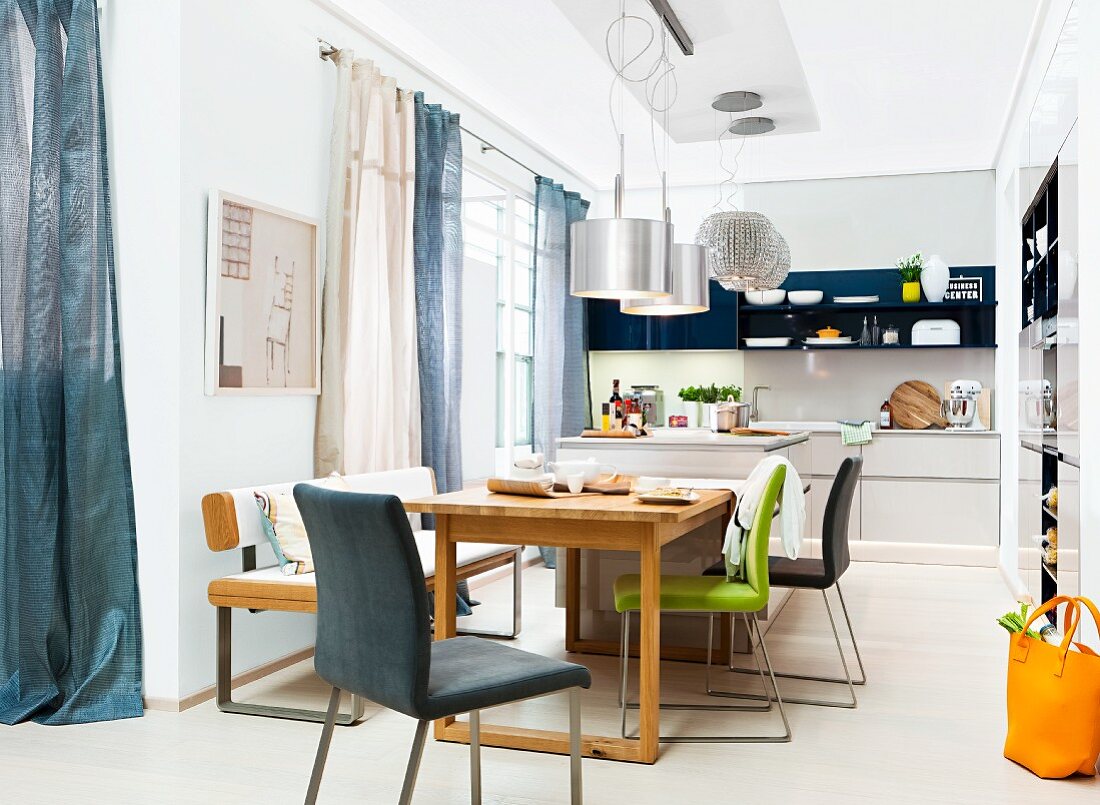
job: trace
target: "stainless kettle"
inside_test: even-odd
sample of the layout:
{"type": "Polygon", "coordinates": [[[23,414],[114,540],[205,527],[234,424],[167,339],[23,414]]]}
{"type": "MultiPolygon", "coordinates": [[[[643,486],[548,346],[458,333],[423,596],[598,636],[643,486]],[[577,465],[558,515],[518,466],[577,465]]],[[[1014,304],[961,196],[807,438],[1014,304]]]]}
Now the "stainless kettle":
{"type": "Polygon", "coordinates": [[[736,428],[748,427],[750,419],[751,404],[735,401],[731,396],[724,402],[717,403],[711,417],[711,432],[729,432],[736,428]]]}

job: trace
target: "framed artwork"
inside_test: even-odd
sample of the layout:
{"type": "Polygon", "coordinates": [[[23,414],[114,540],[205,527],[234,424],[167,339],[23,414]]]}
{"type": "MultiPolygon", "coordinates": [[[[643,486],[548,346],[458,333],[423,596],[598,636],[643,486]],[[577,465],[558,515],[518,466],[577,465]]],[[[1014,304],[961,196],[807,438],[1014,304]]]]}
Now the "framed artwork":
{"type": "Polygon", "coordinates": [[[210,192],[207,271],[205,384],[207,395],[319,394],[321,335],[320,320],[321,300],[318,220],[218,190],[210,192]]]}

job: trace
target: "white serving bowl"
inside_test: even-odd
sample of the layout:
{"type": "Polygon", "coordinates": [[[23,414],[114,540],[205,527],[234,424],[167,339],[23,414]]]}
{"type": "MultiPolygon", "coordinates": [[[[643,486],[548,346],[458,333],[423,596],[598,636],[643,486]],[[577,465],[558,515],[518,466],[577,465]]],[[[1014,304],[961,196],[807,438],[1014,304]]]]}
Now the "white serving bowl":
{"type": "Polygon", "coordinates": [[[819,290],[803,290],[799,291],[789,291],[787,295],[789,302],[794,305],[814,305],[822,302],[824,295],[823,291],[819,290]]]}
{"type": "Polygon", "coordinates": [[[782,289],[773,289],[775,290],[755,291],[745,291],[745,297],[747,302],[752,305],[778,305],[782,304],[786,296],[786,291],[782,289]]]}

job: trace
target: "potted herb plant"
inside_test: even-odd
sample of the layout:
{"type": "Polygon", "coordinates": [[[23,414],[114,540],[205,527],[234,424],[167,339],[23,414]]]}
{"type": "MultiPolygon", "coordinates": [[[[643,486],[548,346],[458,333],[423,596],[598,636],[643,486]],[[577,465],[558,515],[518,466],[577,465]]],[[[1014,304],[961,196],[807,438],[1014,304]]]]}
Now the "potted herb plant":
{"type": "Polygon", "coordinates": [[[920,279],[924,266],[923,256],[919,252],[909,257],[898,260],[897,267],[902,286],[902,301],[906,303],[915,303],[920,301],[921,289],[920,279]]]}
{"type": "Polygon", "coordinates": [[[694,428],[700,427],[700,423],[702,416],[702,405],[700,399],[700,389],[694,386],[690,386],[679,390],[678,395],[683,405],[683,410],[684,414],[687,418],[687,427],[694,428]]]}

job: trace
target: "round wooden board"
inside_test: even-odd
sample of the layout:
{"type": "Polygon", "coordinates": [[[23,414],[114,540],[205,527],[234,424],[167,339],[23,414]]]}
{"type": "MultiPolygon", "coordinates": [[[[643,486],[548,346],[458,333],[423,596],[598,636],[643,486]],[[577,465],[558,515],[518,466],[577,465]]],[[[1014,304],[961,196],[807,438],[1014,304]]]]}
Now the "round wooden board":
{"type": "Polygon", "coordinates": [[[926,429],[934,426],[944,428],[948,424],[941,414],[941,399],[935,388],[926,382],[915,380],[910,380],[898,385],[891,394],[889,400],[891,406],[894,427],[905,429],[926,429]]]}

